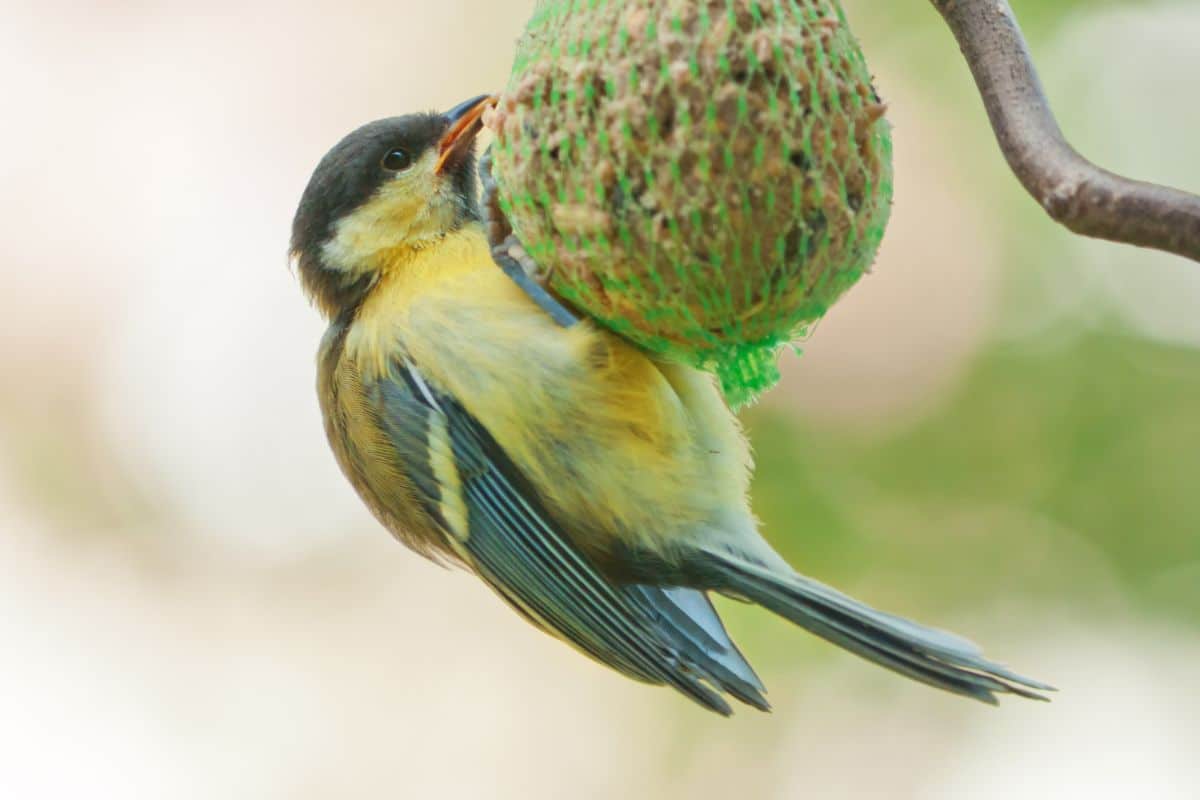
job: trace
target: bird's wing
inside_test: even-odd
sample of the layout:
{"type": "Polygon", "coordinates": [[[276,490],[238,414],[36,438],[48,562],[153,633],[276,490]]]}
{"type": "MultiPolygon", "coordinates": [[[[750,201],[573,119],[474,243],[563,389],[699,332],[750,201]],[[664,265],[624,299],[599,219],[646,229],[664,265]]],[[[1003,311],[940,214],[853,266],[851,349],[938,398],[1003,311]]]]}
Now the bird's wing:
{"type": "Polygon", "coordinates": [[[654,622],[656,629],[669,640],[685,659],[707,674],[715,684],[742,702],[767,712],[770,707],[764,696],[765,687],[731,639],[706,593],[698,589],[675,586],[669,587],[635,584],[620,586],[620,591],[637,606],[654,622]]]}
{"type": "Polygon", "coordinates": [[[605,578],[568,539],[545,510],[537,494],[483,426],[453,399],[431,386],[410,362],[398,363],[390,376],[364,387],[406,472],[425,471],[424,475],[410,476],[428,509],[444,528],[450,546],[504,599],[541,626],[596,659],[642,681],[671,685],[707,708],[723,714],[731,713],[728,705],[711,684],[761,708],[767,706],[756,678],[732,645],[704,596],[672,596],[655,587],[618,587],[605,578]],[[703,601],[709,613],[696,616],[694,605],[703,601]],[[689,620],[691,631],[680,620],[689,620]]]}

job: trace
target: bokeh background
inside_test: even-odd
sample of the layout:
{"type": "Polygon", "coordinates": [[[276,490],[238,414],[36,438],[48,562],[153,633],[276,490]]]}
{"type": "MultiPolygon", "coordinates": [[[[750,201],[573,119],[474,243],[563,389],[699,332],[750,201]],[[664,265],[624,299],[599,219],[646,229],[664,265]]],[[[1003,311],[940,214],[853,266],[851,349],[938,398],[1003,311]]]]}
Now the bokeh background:
{"type": "MultiPolygon", "coordinates": [[[[346,131],[367,119],[451,103],[501,85],[531,0],[275,2],[0,2],[0,526],[0,796],[16,798],[575,798],[1195,798],[1200,776],[1200,268],[1180,259],[1074,238],[1047,220],[1006,171],[954,42],[927,1],[847,3],[896,129],[896,210],[877,265],[785,363],[785,383],[746,417],[759,455],[754,497],[768,534],[803,570],[885,608],[973,636],[995,657],[1063,689],[1051,705],[1009,701],[996,710],[938,693],[862,663],[763,614],[726,602],[731,627],[769,685],[775,713],[711,717],[672,693],[630,683],[532,630],[469,577],[424,563],[393,542],[357,503],[326,450],[313,391],[313,354],[322,328],[285,265],[290,217],[315,161],[346,131]]],[[[1077,147],[1108,168],[1200,190],[1200,6],[1193,1],[1015,0],[1050,95],[1077,147]]]]}

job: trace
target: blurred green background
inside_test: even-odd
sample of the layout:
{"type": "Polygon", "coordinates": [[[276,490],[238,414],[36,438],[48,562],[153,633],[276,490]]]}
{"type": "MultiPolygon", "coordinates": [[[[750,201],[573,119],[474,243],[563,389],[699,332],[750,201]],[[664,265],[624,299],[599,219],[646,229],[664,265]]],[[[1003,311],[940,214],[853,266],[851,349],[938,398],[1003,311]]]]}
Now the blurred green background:
{"type": "MultiPolygon", "coordinates": [[[[528,1],[449,0],[436,4],[360,0],[338,3],[141,3],[5,4],[0,32],[0,83],[9,110],[0,175],[0,543],[0,794],[14,796],[314,798],[374,794],[408,797],[852,798],[1195,797],[1200,708],[1193,666],[1200,647],[1200,269],[1178,258],[1074,238],[1051,223],[1007,172],[956,46],[928,2],[848,2],[847,9],[895,124],[896,208],[878,263],[784,363],[784,383],[745,417],[758,456],[753,498],[767,534],[802,570],[878,606],[971,636],[994,657],[1062,689],[1051,705],[1009,702],[995,710],[943,695],[870,667],[756,610],[725,602],[732,630],[770,688],[774,714],[711,718],[671,693],[626,682],[530,629],[469,578],[422,563],[391,541],[354,499],[326,450],[314,399],[312,357],[322,328],[285,266],[289,219],[315,161],[345,132],[367,119],[452,103],[503,84],[528,1]]],[[[1051,99],[1077,149],[1110,169],[1199,191],[1200,6],[1187,0],[1014,0],[1051,99]]]]}

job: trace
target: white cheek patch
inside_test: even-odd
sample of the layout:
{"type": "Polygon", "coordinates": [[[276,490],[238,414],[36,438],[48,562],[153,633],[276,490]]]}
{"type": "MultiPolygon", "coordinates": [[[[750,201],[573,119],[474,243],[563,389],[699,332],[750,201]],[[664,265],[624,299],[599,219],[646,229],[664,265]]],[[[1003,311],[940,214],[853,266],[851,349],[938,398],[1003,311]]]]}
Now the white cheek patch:
{"type": "Polygon", "coordinates": [[[351,273],[364,272],[379,269],[405,251],[421,249],[430,241],[441,236],[453,225],[457,203],[451,182],[433,174],[437,148],[429,148],[412,167],[387,181],[364,203],[337,223],[332,237],[323,245],[322,254],[328,267],[351,273]]]}

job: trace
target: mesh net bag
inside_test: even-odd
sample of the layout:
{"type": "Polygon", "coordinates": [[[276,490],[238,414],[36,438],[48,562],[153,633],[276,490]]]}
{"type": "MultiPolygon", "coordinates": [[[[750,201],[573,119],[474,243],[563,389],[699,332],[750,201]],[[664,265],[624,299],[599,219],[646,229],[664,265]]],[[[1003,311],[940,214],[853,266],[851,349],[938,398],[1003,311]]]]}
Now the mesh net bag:
{"type": "Polygon", "coordinates": [[[489,121],[495,133],[494,166],[500,208],[552,289],[576,308],[650,351],[716,373],[731,405],[747,403],[778,380],[778,349],[805,331],[871,265],[888,219],[892,191],[890,131],[862,55],[835,0],[540,0],[520,42],[509,86],[489,121]]]}

